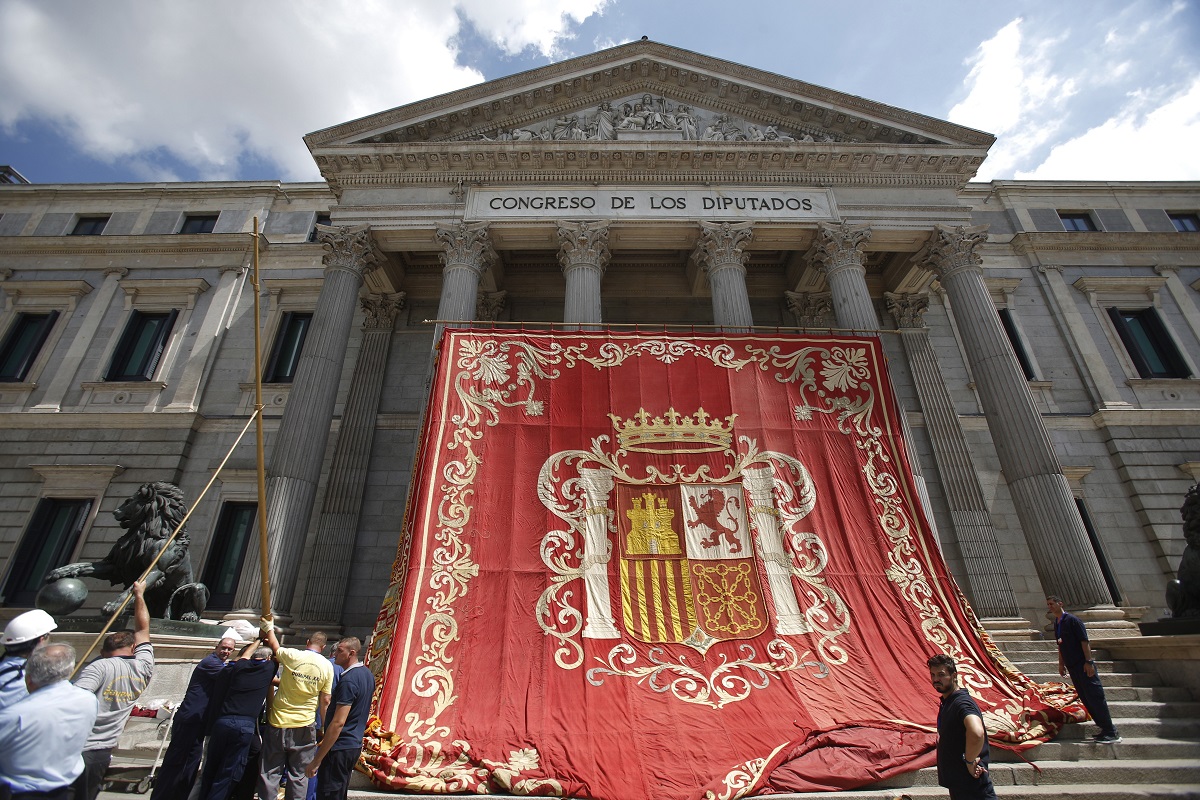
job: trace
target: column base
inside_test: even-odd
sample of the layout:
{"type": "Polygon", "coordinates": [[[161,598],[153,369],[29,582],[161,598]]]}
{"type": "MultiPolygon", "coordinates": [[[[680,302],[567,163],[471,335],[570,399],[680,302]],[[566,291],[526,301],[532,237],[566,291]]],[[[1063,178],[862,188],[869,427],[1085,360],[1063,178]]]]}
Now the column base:
{"type": "Polygon", "coordinates": [[[1120,608],[1112,606],[1098,606],[1091,608],[1071,612],[1084,622],[1090,639],[1115,638],[1134,636],[1140,636],[1141,632],[1136,622],[1149,608],[1120,608]]]}
{"type": "Polygon", "coordinates": [[[1042,639],[1042,633],[1030,625],[1030,621],[1021,617],[980,618],[981,625],[995,641],[1030,641],[1042,639]]]}

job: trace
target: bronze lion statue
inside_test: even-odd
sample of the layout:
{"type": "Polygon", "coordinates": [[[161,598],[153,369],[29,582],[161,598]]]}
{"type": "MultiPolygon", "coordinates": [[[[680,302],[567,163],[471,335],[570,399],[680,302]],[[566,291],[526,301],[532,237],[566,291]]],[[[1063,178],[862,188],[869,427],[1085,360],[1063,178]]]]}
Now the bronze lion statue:
{"type": "Polygon", "coordinates": [[[1170,582],[1167,588],[1167,602],[1174,618],[1192,618],[1200,616],[1200,484],[1191,487],[1180,510],[1183,521],[1183,531],[1186,544],[1177,573],[1177,579],[1170,582]]]}
{"type": "Polygon", "coordinates": [[[184,530],[164,549],[165,542],[187,514],[182,491],[175,485],[164,482],[145,483],[112,513],[125,532],[102,560],[95,562],[78,562],[54,569],[47,576],[48,582],[71,577],[94,577],[107,580],[113,585],[121,584],[127,591],[104,606],[104,614],[113,614],[124,600],[130,586],[138,580],[159,553],[164,553],[146,579],[145,601],[152,617],[195,622],[199,620],[208,601],[209,592],[205,584],[194,582],[189,553],[189,538],[184,530]]]}

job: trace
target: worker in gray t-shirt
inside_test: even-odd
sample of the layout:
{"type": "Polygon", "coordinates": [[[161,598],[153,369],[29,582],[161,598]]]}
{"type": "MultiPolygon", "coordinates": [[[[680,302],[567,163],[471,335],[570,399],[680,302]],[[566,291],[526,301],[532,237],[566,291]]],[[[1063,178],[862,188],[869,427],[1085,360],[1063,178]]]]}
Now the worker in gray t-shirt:
{"type": "Polygon", "coordinates": [[[135,628],[111,633],[104,640],[100,658],[82,668],[75,680],[75,685],[95,694],[98,702],[98,712],[94,726],[83,750],[85,769],[74,784],[76,800],[96,800],[104,775],[133,706],[150,681],[154,666],[154,656],[149,634],[149,613],[143,597],[145,582],[136,582],[129,588],[134,600],[133,616],[135,628]]]}

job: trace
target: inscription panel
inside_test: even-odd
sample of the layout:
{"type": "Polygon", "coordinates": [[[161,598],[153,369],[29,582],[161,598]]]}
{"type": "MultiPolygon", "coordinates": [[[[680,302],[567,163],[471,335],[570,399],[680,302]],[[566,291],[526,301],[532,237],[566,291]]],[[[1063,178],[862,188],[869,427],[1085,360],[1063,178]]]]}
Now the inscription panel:
{"type": "Polygon", "coordinates": [[[600,186],[587,188],[525,187],[507,189],[494,187],[473,188],[468,191],[465,218],[470,221],[506,219],[599,219],[644,220],[675,219],[725,221],[836,221],[838,216],[832,191],[824,189],[765,189],[753,187],[669,187],[641,188],[600,186]]]}

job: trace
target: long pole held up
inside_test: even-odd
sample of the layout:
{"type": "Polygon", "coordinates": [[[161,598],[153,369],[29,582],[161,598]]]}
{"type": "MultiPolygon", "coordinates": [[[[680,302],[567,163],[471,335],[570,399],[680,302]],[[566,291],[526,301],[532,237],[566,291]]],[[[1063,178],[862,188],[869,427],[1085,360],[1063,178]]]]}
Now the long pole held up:
{"type": "Polygon", "coordinates": [[[268,537],[263,422],[262,380],[260,314],[259,251],[259,219],[256,215],[253,220],[253,270],[251,280],[254,290],[254,328],[256,445],[257,457],[258,525],[259,530],[262,618],[267,621],[272,620],[268,555],[268,537]]]}

